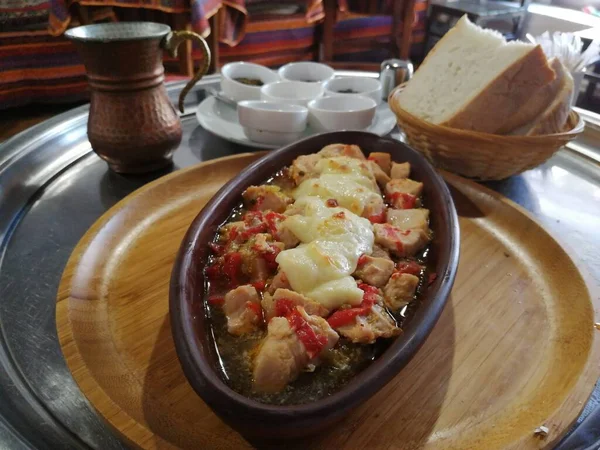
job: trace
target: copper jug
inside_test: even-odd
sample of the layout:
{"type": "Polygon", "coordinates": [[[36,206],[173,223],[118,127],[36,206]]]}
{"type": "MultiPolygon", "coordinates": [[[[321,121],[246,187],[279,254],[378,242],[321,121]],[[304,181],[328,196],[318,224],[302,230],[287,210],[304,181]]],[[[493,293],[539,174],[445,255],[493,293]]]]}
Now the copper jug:
{"type": "Polygon", "coordinates": [[[165,50],[177,57],[177,47],[186,39],[198,41],[203,54],[202,66],[182,91],[179,98],[179,109],[183,112],[184,97],[198,80],[207,72],[210,62],[210,51],[206,42],[201,36],[189,31],[172,31],[168,25],[148,22],[127,23],[108,23],[83,26],[67,30],[65,36],[74,42],[84,62],[91,91],[91,102],[88,121],[88,137],[93,149],[114,171],[122,173],[140,173],[159,169],[171,163],[173,153],[181,142],[182,130],[178,114],[168,97],[164,83],[164,68],[162,62],[162,51],[165,50]]]}

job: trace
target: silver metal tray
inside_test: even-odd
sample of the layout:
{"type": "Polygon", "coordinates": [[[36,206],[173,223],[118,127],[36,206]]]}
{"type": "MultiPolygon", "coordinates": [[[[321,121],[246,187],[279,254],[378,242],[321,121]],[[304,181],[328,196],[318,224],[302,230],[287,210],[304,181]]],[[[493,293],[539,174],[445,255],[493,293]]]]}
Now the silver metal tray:
{"type": "MultiPolygon", "coordinates": [[[[142,185],[167,173],[198,162],[250,150],[215,137],[201,128],[194,117],[195,106],[204,98],[203,87],[218,84],[218,76],[208,76],[189,94],[183,121],[184,137],[171,169],[145,176],[121,176],[109,171],[107,165],[93,153],[86,136],[88,105],[76,108],[21,133],[0,146],[0,366],[0,448],[18,449],[27,448],[94,448],[103,450],[125,448],[125,444],[109,430],[80,392],[64,362],[57,338],[55,324],[55,296],[62,271],[73,248],[90,225],[112,205],[142,185]]],[[[585,265],[596,281],[600,283],[600,116],[579,110],[587,123],[586,131],[581,138],[536,169],[500,182],[491,182],[486,185],[512,199],[530,211],[556,236],[571,249],[576,258],[585,265]]],[[[597,449],[600,445],[600,391],[598,387],[572,431],[557,447],[561,449],[597,449]]],[[[168,86],[169,96],[175,102],[184,82],[168,86]]],[[[375,75],[362,72],[339,72],[346,75],[375,75]]],[[[391,135],[402,138],[396,129],[391,135]]]]}

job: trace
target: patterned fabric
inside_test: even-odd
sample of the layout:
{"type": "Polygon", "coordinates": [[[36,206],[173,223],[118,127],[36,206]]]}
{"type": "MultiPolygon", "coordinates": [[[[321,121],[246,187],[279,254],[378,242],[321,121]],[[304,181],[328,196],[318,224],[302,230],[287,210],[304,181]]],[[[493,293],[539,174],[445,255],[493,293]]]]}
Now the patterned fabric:
{"type": "MultiPolygon", "coordinates": [[[[248,17],[247,3],[255,2],[257,0],[49,0],[50,8],[49,27],[51,34],[57,36],[62,34],[68,27],[71,20],[70,7],[75,4],[86,6],[107,7],[142,8],[177,14],[190,14],[191,25],[193,30],[205,37],[210,34],[210,28],[208,20],[222,7],[224,12],[220,17],[220,32],[219,41],[229,46],[235,46],[242,40],[245,34],[248,17]]],[[[311,25],[322,19],[324,14],[321,0],[304,0],[306,22],[311,25]]]]}
{"type": "MultiPolygon", "coordinates": [[[[253,3],[258,3],[263,0],[223,0],[222,4],[225,9],[225,14],[221,14],[220,33],[220,42],[232,47],[238,45],[244,38],[249,17],[247,5],[253,3]]],[[[313,25],[324,18],[324,13],[322,0],[307,0],[300,2],[275,2],[280,4],[291,3],[301,3],[305,10],[305,24],[302,26],[313,25]]]]}
{"type": "Polygon", "coordinates": [[[85,70],[73,44],[63,39],[50,36],[46,30],[29,32],[0,33],[0,109],[28,104],[33,102],[48,103],[66,103],[84,100],[89,96],[85,70]]]}
{"type": "Polygon", "coordinates": [[[32,30],[39,29],[47,22],[48,16],[48,0],[2,0],[0,3],[0,28],[3,32],[14,31],[32,30]]]}
{"type": "Polygon", "coordinates": [[[154,10],[175,14],[185,13],[190,15],[192,29],[204,37],[210,34],[209,18],[216,13],[224,2],[220,0],[50,0],[50,8],[49,27],[51,34],[57,36],[62,34],[67,28],[71,20],[71,15],[69,9],[73,4],[79,4],[85,6],[100,6],[104,7],[108,6],[128,8],[138,8],[154,10]]]}
{"type": "MultiPolygon", "coordinates": [[[[289,26],[283,29],[271,31],[250,31],[246,33],[243,40],[237,45],[232,47],[226,44],[220,44],[219,48],[220,64],[240,60],[249,61],[270,66],[278,66],[289,62],[315,59],[316,53],[316,29],[314,25],[303,24],[295,27],[289,26]]],[[[199,54],[194,56],[199,58],[199,54]]]]}
{"type": "MultiPolygon", "coordinates": [[[[334,28],[334,39],[339,40],[359,42],[361,39],[370,40],[378,38],[389,41],[392,31],[392,15],[377,15],[372,16],[355,13],[357,4],[351,0],[338,0],[339,9],[341,14],[334,28]]],[[[428,0],[415,0],[415,15],[413,24],[411,54],[422,55],[426,34],[426,24],[428,4],[428,0]]],[[[371,57],[366,53],[354,50],[351,45],[346,46],[336,46],[334,52],[334,59],[341,61],[357,60],[362,61],[380,61],[390,56],[385,51],[377,52],[371,52],[371,57]]],[[[391,10],[393,0],[381,0],[380,5],[381,9],[388,14],[391,10]]],[[[402,28],[400,24],[399,31],[402,28]]]]}

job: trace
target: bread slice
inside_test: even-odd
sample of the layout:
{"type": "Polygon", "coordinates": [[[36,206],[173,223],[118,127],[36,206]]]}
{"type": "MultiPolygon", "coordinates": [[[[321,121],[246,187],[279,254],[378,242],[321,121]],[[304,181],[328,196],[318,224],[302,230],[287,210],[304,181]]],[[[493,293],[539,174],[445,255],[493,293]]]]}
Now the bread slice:
{"type": "Polygon", "coordinates": [[[507,42],[497,31],[485,30],[471,23],[465,14],[457,23],[432,49],[403,91],[393,98],[400,107],[412,114],[429,122],[456,128],[491,133],[497,132],[529,99],[532,93],[553,80],[555,76],[540,46],[518,42],[507,42]]]}
{"type": "Polygon", "coordinates": [[[561,67],[557,67],[557,75],[561,78],[560,89],[555,95],[549,105],[532,121],[528,124],[513,131],[509,134],[518,135],[525,135],[530,136],[551,134],[563,132],[571,109],[572,100],[574,89],[574,82],[572,76],[564,66],[559,62],[561,67]]]}
{"type": "Polygon", "coordinates": [[[529,125],[538,119],[550,105],[559,95],[564,86],[565,75],[570,76],[567,70],[558,58],[552,58],[549,62],[550,67],[555,71],[555,79],[551,82],[539,89],[531,96],[529,100],[521,109],[508,119],[508,121],[498,130],[498,134],[524,134],[523,130],[529,131],[530,127],[529,125]]]}

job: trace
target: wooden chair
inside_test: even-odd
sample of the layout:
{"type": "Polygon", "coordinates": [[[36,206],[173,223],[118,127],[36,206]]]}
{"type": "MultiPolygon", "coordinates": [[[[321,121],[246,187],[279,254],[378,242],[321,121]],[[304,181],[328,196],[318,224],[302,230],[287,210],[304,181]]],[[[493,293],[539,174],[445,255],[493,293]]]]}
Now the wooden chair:
{"type": "Polygon", "coordinates": [[[409,59],[411,50],[413,28],[415,21],[415,10],[416,0],[401,0],[392,1],[390,14],[391,24],[388,35],[361,37],[357,39],[342,40],[336,33],[336,26],[345,21],[371,17],[385,17],[376,11],[381,8],[377,1],[371,1],[353,2],[359,4],[358,12],[340,11],[338,0],[324,0],[325,12],[325,18],[323,24],[321,56],[320,60],[335,67],[342,67],[347,69],[366,70],[379,70],[379,63],[351,62],[341,62],[335,61],[336,51],[343,48],[347,51],[362,52],[387,50],[390,57],[409,59]]]}

